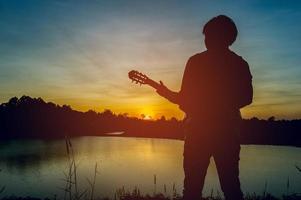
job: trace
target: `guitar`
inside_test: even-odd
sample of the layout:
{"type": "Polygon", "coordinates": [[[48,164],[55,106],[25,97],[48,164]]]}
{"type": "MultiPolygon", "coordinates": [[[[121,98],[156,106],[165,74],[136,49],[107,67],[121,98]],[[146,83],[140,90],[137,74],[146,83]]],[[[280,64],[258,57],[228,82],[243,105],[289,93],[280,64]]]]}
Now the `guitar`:
{"type": "Polygon", "coordinates": [[[141,84],[139,85],[145,84],[150,86],[154,88],[154,89],[158,89],[162,86],[161,85],[144,74],[135,70],[131,70],[128,74],[129,77],[132,81],[133,82],[137,84],[141,84]]]}

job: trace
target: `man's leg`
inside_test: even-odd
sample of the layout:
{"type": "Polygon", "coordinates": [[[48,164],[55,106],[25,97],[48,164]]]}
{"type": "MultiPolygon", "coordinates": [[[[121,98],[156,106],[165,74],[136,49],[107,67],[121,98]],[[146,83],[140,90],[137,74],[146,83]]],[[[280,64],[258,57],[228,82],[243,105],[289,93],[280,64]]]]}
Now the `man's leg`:
{"type": "Polygon", "coordinates": [[[226,200],[242,200],[243,198],[243,194],[241,190],[239,176],[239,161],[240,145],[238,144],[227,144],[230,145],[224,148],[218,149],[214,155],[214,157],[221,186],[222,189],[226,200]]]}
{"type": "Polygon", "coordinates": [[[193,148],[191,149],[185,145],[184,148],[184,162],[183,162],[185,177],[184,181],[183,200],[198,200],[201,198],[203,186],[204,186],[204,181],[209,163],[210,161],[210,156],[212,156],[208,153],[202,152],[199,150],[193,148]]]}

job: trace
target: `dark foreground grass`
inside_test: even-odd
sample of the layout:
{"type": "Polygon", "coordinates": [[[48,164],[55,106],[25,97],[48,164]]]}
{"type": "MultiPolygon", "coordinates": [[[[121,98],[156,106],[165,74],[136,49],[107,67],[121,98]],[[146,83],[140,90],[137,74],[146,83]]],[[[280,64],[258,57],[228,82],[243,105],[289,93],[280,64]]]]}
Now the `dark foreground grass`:
{"type": "MultiPolygon", "coordinates": [[[[175,197],[168,197],[162,194],[148,195],[139,195],[134,192],[130,193],[127,193],[121,196],[116,196],[113,198],[94,198],[94,200],[181,200],[183,199],[179,196],[175,197]]],[[[264,196],[254,194],[252,195],[246,195],[244,199],[247,200],[301,200],[301,195],[295,194],[294,194],[287,196],[282,196],[281,198],[277,198],[273,196],[268,194],[264,196]]],[[[29,197],[25,197],[7,196],[9,197],[4,197],[0,198],[0,200],[62,200],[60,199],[55,197],[51,198],[41,198],[29,197]]],[[[206,197],[202,199],[205,200],[223,200],[223,198],[221,197],[206,197]]],[[[86,198],[82,198],[82,200],[90,200],[89,198],[85,199],[86,198]]]]}

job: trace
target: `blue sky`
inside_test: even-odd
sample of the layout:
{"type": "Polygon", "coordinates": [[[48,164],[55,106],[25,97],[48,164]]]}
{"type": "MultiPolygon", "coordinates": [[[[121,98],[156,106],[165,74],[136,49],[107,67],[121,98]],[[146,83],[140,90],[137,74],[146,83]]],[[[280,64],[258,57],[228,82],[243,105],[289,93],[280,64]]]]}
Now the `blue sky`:
{"type": "Polygon", "coordinates": [[[147,113],[151,115],[181,116],[181,113],[176,106],[168,103],[153,92],[151,88],[132,85],[127,79],[127,72],[132,69],[137,69],[146,73],[157,80],[163,80],[171,89],[179,90],[185,63],[190,56],[205,49],[203,43],[202,26],[211,18],[220,14],[226,14],[234,20],[238,27],[239,35],[232,49],[248,61],[254,78],[254,103],[241,111],[245,117],[256,116],[262,118],[273,116],[280,118],[301,118],[301,47],[301,22],[301,1],[243,1],[209,0],[205,1],[155,0],[118,0],[114,1],[94,0],[87,1],[71,0],[59,1],[35,0],[0,0],[0,102],[4,102],[13,96],[28,95],[38,97],[61,104],[68,104],[76,109],[83,110],[93,109],[100,111],[107,107],[116,112],[127,112],[131,114],[147,113]]]}

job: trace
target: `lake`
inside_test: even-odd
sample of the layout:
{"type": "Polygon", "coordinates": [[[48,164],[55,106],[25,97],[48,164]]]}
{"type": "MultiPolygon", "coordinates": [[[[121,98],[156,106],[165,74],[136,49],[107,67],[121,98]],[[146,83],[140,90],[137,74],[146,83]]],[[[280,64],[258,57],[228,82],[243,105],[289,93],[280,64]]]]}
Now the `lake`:
{"type": "MultiPolygon", "coordinates": [[[[163,192],[165,183],[167,192],[171,195],[173,184],[181,195],[184,176],[182,166],[183,141],[162,139],[107,137],[80,137],[71,139],[75,154],[75,159],[78,166],[78,181],[81,189],[88,188],[88,179],[93,179],[95,162],[99,163],[96,181],[96,196],[112,196],[118,188],[124,187],[131,190],[137,186],[144,193],[163,192]],[[154,176],[156,176],[156,187],[154,183],[154,176]]],[[[0,196],[11,195],[24,196],[49,197],[64,195],[62,190],[65,186],[64,175],[68,169],[68,162],[65,144],[65,140],[11,140],[9,141],[0,141],[0,188],[5,185],[5,190],[0,196]]],[[[265,189],[274,195],[279,196],[284,194],[297,192],[301,194],[301,173],[296,169],[295,165],[301,166],[301,148],[282,146],[254,145],[242,145],[240,167],[240,176],[243,192],[248,193],[254,193],[262,194],[265,189]]],[[[205,181],[204,194],[210,194],[212,190],[214,194],[221,193],[216,170],[212,159],[205,181]]]]}

